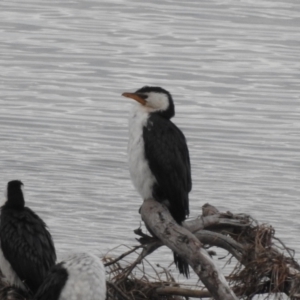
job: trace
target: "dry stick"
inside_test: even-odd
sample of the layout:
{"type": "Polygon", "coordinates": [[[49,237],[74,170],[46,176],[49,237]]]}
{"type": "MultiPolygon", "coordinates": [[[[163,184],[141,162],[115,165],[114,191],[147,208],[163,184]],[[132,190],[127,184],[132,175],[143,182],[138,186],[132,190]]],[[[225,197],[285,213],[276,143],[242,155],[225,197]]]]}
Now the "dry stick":
{"type": "Polygon", "coordinates": [[[128,255],[134,252],[138,249],[144,247],[141,245],[137,246],[136,246],[132,249],[120,255],[120,256],[113,260],[106,263],[104,263],[105,268],[106,267],[116,263],[117,262],[128,255]]]}
{"type": "Polygon", "coordinates": [[[181,288],[173,287],[158,287],[160,288],[156,288],[155,291],[158,295],[166,295],[164,296],[172,295],[176,295],[186,297],[203,298],[207,298],[211,297],[211,294],[206,290],[201,291],[199,290],[194,290],[181,288]]]}
{"type": "MultiPolygon", "coordinates": [[[[139,254],[138,258],[130,265],[122,278],[122,279],[119,280],[118,283],[119,284],[125,280],[136,266],[141,263],[144,258],[150,254],[155,250],[163,244],[159,241],[156,241],[149,244],[140,246],[138,247],[143,247],[143,251],[139,254]]],[[[136,247],[135,249],[137,249],[136,247]]]]}
{"type": "MultiPolygon", "coordinates": [[[[166,295],[164,296],[172,295],[176,295],[184,297],[203,298],[209,298],[211,297],[211,293],[207,290],[194,290],[176,287],[173,287],[168,286],[164,287],[159,287],[155,289],[155,292],[159,295],[166,295]]],[[[267,291],[270,284],[270,282],[266,282],[266,283],[262,285],[260,290],[256,291],[256,294],[263,294],[267,291]]],[[[234,292],[238,292],[238,287],[233,287],[234,292]]],[[[247,295],[250,296],[250,295],[251,294],[247,295]]]]}
{"type": "Polygon", "coordinates": [[[214,264],[208,253],[203,249],[201,244],[197,238],[190,232],[186,229],[179,225],[174,221],[166,207],[154,200],[150,199],[145,200],[141,208],[141,215],[143,220],[150,229],[164,244],[184,258],[193,269],[210,292],[215,299],[229,300],[238,299],[229,287],[227,281],[223,275],[214,264]]]}

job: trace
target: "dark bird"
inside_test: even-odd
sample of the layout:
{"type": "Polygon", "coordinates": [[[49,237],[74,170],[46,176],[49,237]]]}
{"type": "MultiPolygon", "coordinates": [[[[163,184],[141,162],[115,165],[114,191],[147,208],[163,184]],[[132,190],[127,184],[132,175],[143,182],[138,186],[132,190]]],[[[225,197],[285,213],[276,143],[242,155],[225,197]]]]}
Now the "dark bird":
{"type": "Polygon", "coordinates": [[[0,231],[0,240],[1,244],[0,253],[0,267],[4,276],[9,283],[33,294],[35,293],[49,269],[55,264],[56,256],[54,245],[50,234],[45,224],[41,218],[29,208],[25,206],[25,202],[22,190],[23,183],[19,180],[9,181],[7,187],[7,200],[1,208],[0,231]]]}
{"type": "Polygon", "coordinates": [[[103,263],[97,256],[85,253],[72,254],[72,255],[64,261],[54,266],[49,272],[35,295],[34,300],[102,300],[106,300],[106,288],[105,269],[103,263]]]}
{"type": "MultiPolygon", "coordinates": [[[[192,187],[191,172],[189,153],[185,137],[179,128],[170,120],[175,114],[174,103],[171,94],[167,91],[160,87],[154,87],[146,86],[133,93],[123,93],[122,95],[138,102],[135,106],[130,117],[129,126],[129,142],[128,149],[130,174],[134,185],[137,190],[144,199],[152,198],[161,203],[167,206],[171,214],[177,223],[181,224],[189,214],[189,193],[192,187]]],[[[174,260],[180,272],[188,277],[189,273],[188,264],[174,252],[174,260]]]]}

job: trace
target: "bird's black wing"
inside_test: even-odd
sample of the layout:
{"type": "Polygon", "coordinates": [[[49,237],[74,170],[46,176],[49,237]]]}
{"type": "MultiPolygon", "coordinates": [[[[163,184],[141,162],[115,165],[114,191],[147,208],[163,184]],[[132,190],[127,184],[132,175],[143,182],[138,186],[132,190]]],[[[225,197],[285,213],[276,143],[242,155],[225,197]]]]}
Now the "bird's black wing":
{"type": "Polygon", "coordinates": [[[3,207],[1,213],[0,235],[1,243],[1,248],[5,257],[9,262],[16,273],[23,282],[29,287],[32,292],[35,292],[45,276],[48,270],[55,264],[56,256],[54,245],[50,234],[47,229],[45,224],[33,211],[26,207],[21,211],[15,211],[11,209],[3,207]]]}
{"type": "Polygon", "coordinates": [[[158,115],[152,114],[149,118],[147,124],[143,130],[143,136],[145,145],[145,156],[148,161],[150,169],[154,175],[157,181],[157,186],[153,188],[158,200],[169,200],[170,204],[169,211],[177,222],[181,223],[189,213],[189,205],[188,194],[191,190],[192,187],[190,162],[189,153],[185,137],[178,127],[169,120],[163,118],[158,115]]]}
{"type": "Polygon", "coordinates": [[[63,267],[63,263],[59,263],[53,267],[52,268],[48,273],[44,279],[43,283],[40,286],[34,298],[34,300],[58,300],[62,290],[65,285],[68,278],[68,274],[67,270],[63,267]]]}

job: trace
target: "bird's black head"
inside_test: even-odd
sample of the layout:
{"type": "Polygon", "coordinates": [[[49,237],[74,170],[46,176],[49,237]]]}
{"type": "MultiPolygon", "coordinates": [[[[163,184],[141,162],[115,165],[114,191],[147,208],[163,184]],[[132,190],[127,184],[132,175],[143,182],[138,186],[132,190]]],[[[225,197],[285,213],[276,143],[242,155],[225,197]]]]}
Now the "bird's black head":
{"type": "Polygon", "coordinates": [[[170,93],[164,89],[160,87],[144,86],[136,91],[135,93],[123,93],[123,96],[134,99],[135,100],[148,109],[150,113],[156,113],[160,115],[165,118],[170,119],[175,115],[175,110],[174,103],[172,97],[170,93]]]}
{"type": "Polygon", "coordinates": [[[13,180],[13,181],[8,182],[7,187],[7,200],[4,206],[7,207],[14,209],[23,209],[25,204],[25,202],[22,189],[23,184],[21,181],[17,180],[13,180]]]}

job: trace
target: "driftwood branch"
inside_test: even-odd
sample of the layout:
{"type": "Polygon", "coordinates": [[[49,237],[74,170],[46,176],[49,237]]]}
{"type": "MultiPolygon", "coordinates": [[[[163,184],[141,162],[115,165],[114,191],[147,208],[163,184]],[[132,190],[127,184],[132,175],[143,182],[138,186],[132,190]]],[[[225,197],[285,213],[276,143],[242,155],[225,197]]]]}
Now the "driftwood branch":
{"type": "Polygon", "coordinates": [[[244,251],[244,249],[240,243],[238,243],[229,236],[224,235],[219,233],[213,232],[206,230],[200,230],[194,233],[194,234],[201,242],[201,243],[222,248],[226,250],[234,256],[237,260],[241,261],[242,259],[242,254],[244,251]]]}
{"type": "MultiPolygon", "coordinates": [[[[293,251],[285,246],[283,242],[276,238],[274,229],[271,225],[260,224],[249,215],[243,214],[222,213],[208,204],[204,205],[202,215],[192,220],[188,220],[181,226],[177,225],[164,207],[152,200],[146,200],[141,209],[142,217],[150,231],[155,234],[155,238],[145,234],[139,229],[134,232],[141,238],[138,239],[143,249],[139,254],[136,260],[124,269],[118,262],[114,265],[113,274],[116,274],[112,281],[128,295],[130,299],[184,299],[184,297],[204,298],[211,297],[215,299],[235,299],[235,295],[239,298],[252,299],[254,295],[284,293],[291,299],[300,299],[300,267],[293,257],[293,251]],[[163,272],[155,270],[157,278],[145,274],[138,278],[133,269],[145,270],[139,264],[143,265],[146,257],[164,244],[181,255],[192,267],[208,290],[201,287],[196,290],[183,287],[176,282],[168,270],[163,268],[163,272]],[[212,246],[226,249],[236,260],[232,273],[226,278],[235,294],[227,293],[229,287],[223,276],[215,266],[205,250],[212,246]],[[162,273],[165,279],[160,278],[162,273]],[[154,281],[149,280],[150,276],[154,281]]],[[[110,294],[117,293],[112,287],[110,294]]]]}
{"type": "MultiPolygon", "coordinates": [[[[281,241],[274,237],[275,230],[270,226],[259,225],[257,221],[245,214],[220,213],[216,208],[206,203],[203,207],[203,215],[194,220],[189,220],[183,223],[184,228],[193,233],[196,238],[204,245],[213,246],[225,249],[240,262],[231,275],[230,280],[234,283],[233,290],[238,296],[251,298],[254,294],[269,293],[284,293],[293,299],[300,299],[300,267],[293,258],[291,250],[286,247],[281,241]],[[268,281],[264,280],[267,278],[271,279],[268,281]],[[277,241],[277,245],[272,241],[277,241]]],[[[152,200],[147,200],[142,207],[141,211],[143,219],[148,227],[160,240],[156,243],[152,244],[152,251],[154,244],[157,248],[164,244],[185,258],[194,255],[187,249],[191,245],[189,237],[186,233],[181,231],[182,227],[174,229],[174,224],[169,218],[168,213],[152,200]],[[185,252],[185,255],[175,246],[184,244],[182,251],[185,252]],[[158,228],[163,224],[165,225],[160,229],[158,228]]],[[[193,261],[191,265],[199,277],[210,291],[209,285],[214,281],[205,281],[193,266],[193,261]]],[[[218,295],[211,293],[214,298],[218,299],[218,295]]],[[[224,281],[218,281],[222,285],[224,281]]],[[[214,282],[216,288],[218,283],[214,282]]],[[[208,290],[204,293],[209,294],[208,290]]]]}
{"type": "Polygon", "coordinates": [[[179,225],[174,221],[166,207],[154,200],[149,199],[144,201],[140,211],[142,218],[146,225],[151,231],[158,238],[167,246],[178,254],[187,261],[215,299],[221,299],[225,300],[233,299],[237,299],[237,298],[230,288],[224,276],[223,275],[214,264],[211,258],[197,238],[189,231],[185,228],[179,225]]]}

